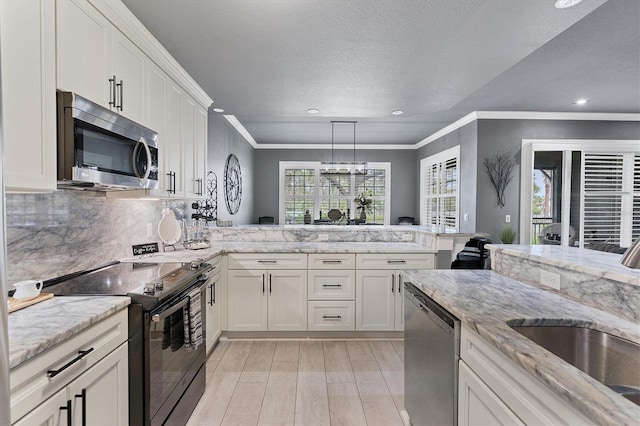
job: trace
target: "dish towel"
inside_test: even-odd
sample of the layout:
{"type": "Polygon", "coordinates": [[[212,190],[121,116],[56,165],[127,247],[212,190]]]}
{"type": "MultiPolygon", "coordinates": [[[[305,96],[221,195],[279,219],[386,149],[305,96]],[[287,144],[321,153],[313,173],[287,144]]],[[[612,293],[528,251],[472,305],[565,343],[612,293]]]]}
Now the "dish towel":
{"type": "Polygon", "coordinates": [[[203,343],[202,317],[200,295],[200,288],[196,287],[188,294],[189,302],[183,310],[184,316],[184,346],[187,351],[191,351],[197,349],[199,345],[203,343]]]}

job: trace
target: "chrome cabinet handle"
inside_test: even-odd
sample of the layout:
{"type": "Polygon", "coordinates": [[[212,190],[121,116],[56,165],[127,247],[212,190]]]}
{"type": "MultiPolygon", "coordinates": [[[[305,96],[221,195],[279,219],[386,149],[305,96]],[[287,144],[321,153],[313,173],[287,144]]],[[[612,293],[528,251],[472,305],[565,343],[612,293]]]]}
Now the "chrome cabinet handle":
{"type": "Polygon", "coordinates": [[[167,190],[171,195],[171,193],[175,194],[176,192],[176,173],[170,171],[166,174],[169,178],[169,186],[167,190]]]}
{"type": "Polygon", "coordinates": [[[323,284],[322,286],[325,288],[341,288],[342,286],[342,284],[323,284]]]}
{"type": "Polygon", "coordinates": [[[48,378],[52,378],[56,376],[72,365],[79,361],[95,349],[93,348],[89,348],[88,350],[78,351],[78,356],[63,366],[58,369],[54,370],[48,370],[46,374],[48,378]]]}
{"type": "Polygon", "coordinates": [[[406,260],[387,260],[387,263],[390,264],[405,264],[407,263],[406,260]]]}
{"type": "Polygon", "coordinates": [[[81,422],[82,426],[86,426],[87,425],[86,414],[87,410],[86,409],[86,388],[82,388],[81,394],[77,394],[76,393],[75,398],[82,398],[82,405],[81,403],[82,411],[82,417],[81,415],[82,420],[81,422]]]}
{"type": "Polygon", "coordinates": [[[120,83],[119,83],[115,85],[119,87],[120,97],[120,102],[119,106],[115,107],[121,111],[123,111],[123,80],[120,80],[120,83]]]}
{"type": "Polygon", "coordinates": [[[322,263],[325,264],[341,264],[342,262],[342,260],[323,260],[322,263]]]}
{"type": "Polygon", "coordinates": [[[322,318],[325,319],[342,319],[342,316],[338,315],[323,315],[322,318]]]}
{"type": "Polygon", "coordinates": [[[265,274],[262,274],[262,289],[264,295],[265,292],[265,274]]]}
{"type": "Polygon", "coordinates": [[[277,264],[277,261],[275,260],[258,260],[257,263],[262,264],[277,264]]]}
{"type": "Polygon", "coordinates": [[[392,282],[391,293],[394,293],[395,285],[395,274],[392,274],[392,282]]]}
{"type": "Polygon", "coordinates": [[[196,192],[195,190],[196,195],[201,196],[203,195],[203,180],[200,178],[199,178],[195,180],[196,184],[196,192]]]}
{"type": "Polygon", "coordinates": [[[402,285],[401,275],[402,274],[398,273],[398,282],[397,291],[400,295],[401,291],[402,285]]]}
{"type": "Polygon", "coordinates": [[[272,277],[270,273],[269,275],[269,292],[271,295],[272,291],[272,277]]]}

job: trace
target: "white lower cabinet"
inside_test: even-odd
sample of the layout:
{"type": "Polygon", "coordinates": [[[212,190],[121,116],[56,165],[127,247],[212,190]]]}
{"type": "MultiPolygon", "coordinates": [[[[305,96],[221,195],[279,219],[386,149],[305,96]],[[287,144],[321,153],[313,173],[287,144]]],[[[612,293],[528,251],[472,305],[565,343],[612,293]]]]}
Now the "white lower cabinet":
{"type": "Polygon", "coordinates": [[[308,301],[308,331],[351,331],[355,330],[355,301],[341,301],[330,300],[326,301],[308,301]]]}
{"type": "Polygon", "coordinates": [[[113,425],[127,424],[129,415],[128,376],[127,309],[123,310],[103,320],[44,353],[10,371],[11,403],[11,419],[13,425],[55,425],[70,424],[113,425]]]}
{"type": "Polygon", "coordinates": [[[390,253],[386,254],[357,254],[356,259],[356,331],[404,331],[404,305],[403,288],[404,282],[403,271],[411,269],[434,269],[435,255],[431,253],[417,253],[395,254],[390,253]]]}
{"type": "Polygon", "coordinates": [[[219,306],[219,299],[220,281],[222,276],[219,272],[212,275],[207,282],[206,297],[206,350],[207,354],[210,352],[221,334],[221,320],[220,316],[221,310],[219,306]]]}
{"type": "Polygon", "coordinates": [[[461,332],[458,411],[459,425],[510,424],[581,425],[594,424],[538,380],[476,333],[463,325],[461,332]]]}
{"type": "Polygon", "coordinates": [[[522,425],[524,424],[478,377],[463,361],[459,361],[459,371],[458,424],[462,426],[479,425],[522,425]]]}
{"type": "Polygon", "coordinates": [[[264,270],[229,270],[227,287],[228,301],[228,331],[305,331],[307,327],[307,270],[264,270]]]}

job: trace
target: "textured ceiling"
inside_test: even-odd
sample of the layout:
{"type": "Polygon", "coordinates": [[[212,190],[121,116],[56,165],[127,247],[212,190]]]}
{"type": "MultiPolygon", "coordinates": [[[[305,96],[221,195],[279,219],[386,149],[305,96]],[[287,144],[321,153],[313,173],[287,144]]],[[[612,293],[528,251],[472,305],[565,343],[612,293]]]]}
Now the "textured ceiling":
{"type": "Polygon", "coordinates": [[[414,144],[473,110],[591,111],[596,112],[640,112],[640,1],[634,0],[585,0],[574,8],[557,10],[553,0],[349,0],[123,0],[130,9],[180,63],[227,114],[235,115],[259,144],[308,143],[330,143],[330,120],[358,120],[357,144],[414,144]],[[580,108],[571,103],[581,96],[593,101],[580,108]],[[321,114],[309,115],[308,108],[318,108],[321,114]],[[406,112],[401,116],[390,115],[397,108],[406,112]]]}

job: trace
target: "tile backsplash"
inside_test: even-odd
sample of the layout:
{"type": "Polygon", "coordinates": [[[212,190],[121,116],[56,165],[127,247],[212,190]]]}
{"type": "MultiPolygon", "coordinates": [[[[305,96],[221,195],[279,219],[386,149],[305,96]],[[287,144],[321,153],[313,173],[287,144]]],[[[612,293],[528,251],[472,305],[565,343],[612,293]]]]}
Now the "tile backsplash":
{"type": "Polygon", "coordinates": [[[156,230],[163,208],[171,208],[179,219],[183,217],[186,206],[183,200],[108,199],[104,194],[86,191],[61,190],[50,194],[6,194],[7,250],[7,280],[9,284],[27,279],[50,279],[73,272],[101,265],[131,255],[131,245],[151,241],[157,241],[156,230]],[[152,223],[154,238],[147,238],[147,223],[152,223]]]}

